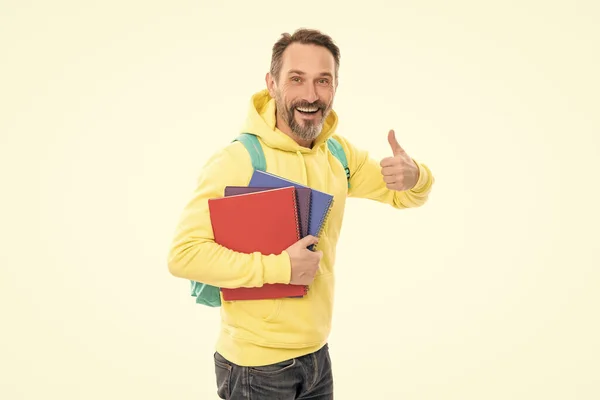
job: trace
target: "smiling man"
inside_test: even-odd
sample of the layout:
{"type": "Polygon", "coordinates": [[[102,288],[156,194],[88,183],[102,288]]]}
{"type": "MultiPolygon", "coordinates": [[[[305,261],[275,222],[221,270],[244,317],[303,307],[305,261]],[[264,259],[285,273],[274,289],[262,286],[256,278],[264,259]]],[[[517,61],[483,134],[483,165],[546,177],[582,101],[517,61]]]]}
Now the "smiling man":
{"type": "Polygon", "coordinates": [[[266,82],[270,95],[275,98],[277,114],[277,127],[289,135],[298,140],[301,146],[310,147],[311,143],[321,132],[325,119],[331,111],[337,80],[339,57],[339,50],[333,44],[328,42],[326,37],[322,37],[322,45],[292,40],[301,36],[302,32],[297,32],[294,38],[284,36],[285,40],[280,41],[274,46],[271,70],[266,77],[266,82]]]}
{"type": "MultiPolygon", "coordinates": [[[[215,243],[207,203],[208,198],[222,197],[225,185],[246,186],[254,172],[249,154],[241,142],[234,142],[215,153],[202,169],[196,190],[183,212],[169,255],[169,270],[174,276],[219,287],[255,287],[270,283],[310,285],[306,297],[240,302],[222,302],[220,331],[214,356],[217,392],[221,399],[241,400],[246,399],[307,399],[318,400],[333,399],[333,377],[328,341],[332,319],[336,268],[345,273],[355,272],[357,266],[335,265],[336,247],[341,228],[347,197],[366,198],[400,209],[422,206],[427,200],[434,181],[432,173],[425,164],[415,161],[398,143],[393,130],[389,131],[390,156],[378,161],[336,132],[338,117],[332,108],[338,82],[340,50],[330,37],[316,30],[301,29],[292,34],[283,34],[273,47],[270,71],[266,75],[266,88],[252,95],[248,115],[242,131],[256,135],[263,150],[268,172],[333,195],[335,200],[322,234],[318,239],[310,236],[302,239],[280,254],[266,255],[234,252],[215,243]],[[330,152],[327,142],[334,138],[341,146],[348,162],[349,177],[338,159],[330,152]],[[307,250],[308,245],[317,243],[315,251],[307,250]]],[[[383,140],[383,134],[372,132],[374,140],[383,140]]]]}

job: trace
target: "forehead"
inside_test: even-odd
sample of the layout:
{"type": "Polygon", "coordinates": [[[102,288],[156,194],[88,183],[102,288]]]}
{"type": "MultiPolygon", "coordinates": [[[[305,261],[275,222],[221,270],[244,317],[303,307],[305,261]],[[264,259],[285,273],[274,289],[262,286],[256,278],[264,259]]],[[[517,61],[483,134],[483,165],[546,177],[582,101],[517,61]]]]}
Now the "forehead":
{"type": "Polygon", "coordinates": [[[314,74],[329,73],[334,75],[335,69],[335,61],[333,56],[329,50],[324,47],[311,44],[292,43],[284,52],[282,58],[282,70],[283,74],[287,74],[291,70],[298,70],[310,74],[314,74]]]}

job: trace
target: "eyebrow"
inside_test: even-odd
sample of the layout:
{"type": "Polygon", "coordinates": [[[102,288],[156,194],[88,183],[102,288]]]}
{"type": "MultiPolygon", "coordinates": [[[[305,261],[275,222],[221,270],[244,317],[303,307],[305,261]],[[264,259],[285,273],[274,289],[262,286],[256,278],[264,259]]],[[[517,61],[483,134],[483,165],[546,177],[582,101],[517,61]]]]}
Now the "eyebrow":
{"type": "MultiPolygon", "coordinates": [[[[288,73],[288,75],[293,74],[304,75],[306,74],[302,71],[298,70],[289,70],[288,73]]],[[[333,75],[331,73],[327,72],[322,72],[318,75],[321,76],[326,76],[332,78],[333,78],[333,75]]]]}

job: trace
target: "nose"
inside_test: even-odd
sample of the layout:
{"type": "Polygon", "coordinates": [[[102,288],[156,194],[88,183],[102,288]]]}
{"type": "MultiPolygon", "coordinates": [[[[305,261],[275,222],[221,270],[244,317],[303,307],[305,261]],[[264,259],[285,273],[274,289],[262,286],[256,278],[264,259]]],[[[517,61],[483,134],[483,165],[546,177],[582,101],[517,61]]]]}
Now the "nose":
{"type": "Polygon", "coordinates": [[[309,102],[312,103],[318,100],[319,98],[317,92],[313,83],[308,83],[304,85],[304,89],[303,98],[304,100],[309,102]]]}

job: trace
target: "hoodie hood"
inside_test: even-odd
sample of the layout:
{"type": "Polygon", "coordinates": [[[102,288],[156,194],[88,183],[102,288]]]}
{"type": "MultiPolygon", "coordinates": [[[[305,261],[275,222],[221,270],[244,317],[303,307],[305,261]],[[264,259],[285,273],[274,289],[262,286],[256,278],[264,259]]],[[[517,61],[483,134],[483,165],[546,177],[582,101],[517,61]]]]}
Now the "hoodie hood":
{"type": "Polygon", "coordinates": [[[290,137],[281,131],[276,126],[276,104],[274,99],[270,95],[266,88],[254,94],[251,98],[247,119],[243,125],[242,132],[252,133],[259,137],[264,143],[270,147],[285,151],[307,153],[316,152],[320,147],[325,145],[327,140],[334,134],[338,121],[337,115],[332,108],[324,123],[321,133],[315,140],[312,148],[306,148],[298,144],[290,137]]]}

